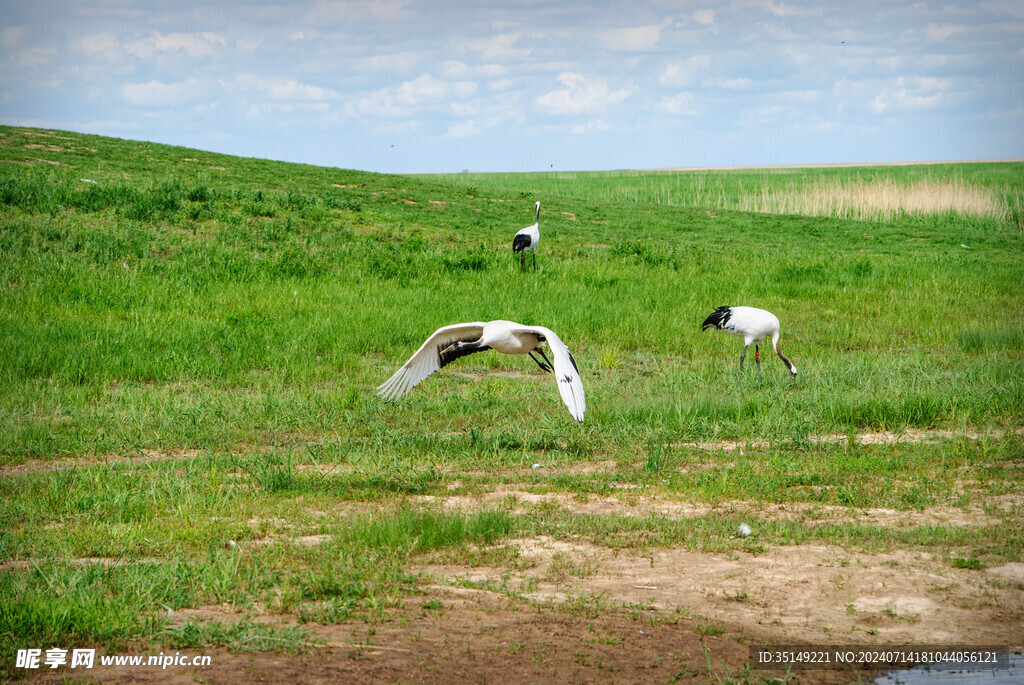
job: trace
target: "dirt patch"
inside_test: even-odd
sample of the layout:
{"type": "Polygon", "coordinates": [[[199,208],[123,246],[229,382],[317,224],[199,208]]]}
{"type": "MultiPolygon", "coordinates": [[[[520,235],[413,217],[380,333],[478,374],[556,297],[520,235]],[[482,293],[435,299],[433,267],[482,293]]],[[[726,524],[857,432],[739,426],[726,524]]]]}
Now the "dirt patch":
{"type": "MultiPolygon", "coordinates": [[[[514,567],[420,563],[409,570],[421,574],[420,593],[404,596],[402,606],[380,622],[351,621],[337,625],[303,624],[319,645],[305,654],[241,653],[209,648],[179,652],[209,654],[212,663],[206,667],[114,668],[32,674],[32,680],[53,681],[67,678],[97,682],[242,682],[601,682],[636,683],[732,681],[745,678],[750,646],[772,643],[879,645],[934,644],[1024,644],[1024,563],[1009,563],[982,570],[956,569],[937,553],[902,551],[866,553],[831,545],[766,546],[756,553],[739,551],[712,553],[673,548],[618,550],[583,541],[539,537],[503,541],[520,552],[514,567]]],[[[759,521],[788,516],[877,518],[881,526],[907,522],[901,516],[964,516],[963,526],[981,522],[960,510],[912,512],[730,503],[714,506],[629,494],[618,497],[584,497],[500,487],[481,496],[411,497],[405,502],[457,511],[502,506],[526,511],[557,506],[576,512],[645,516],[655,513],[681,517],[746,512],[756,537],[759,521]]],[[[265,623],[296,625],[295,617],[270,614],[258,605],[244,616],[221,605],[175,610],[170,617],[173,625],[187,620],[229,623],[245,618],[265,623]]],[[[865,674],[809,670],[793,674],[787,682],[848,683],[865,674]]],[[[322,545],[330,536],[310,535],[291,538],[299,545],[322,545]]],[[[281,525],[283,519],[248,519],[253,528],[281,525]]],[[[157,655],[161,646],[118,651],[157,655]]],[[[753,680],[783,675],[756,670],[753,680]]],[[[114,560],[79,560],[85,563],[118,563],[114,560]]]]}
{"type": "Polygon", "coordinates": [[[512,487],[498,486],[481,495],[413,496],[409,501],[423,506],[468,513],[505,506],[516,513],[555,507],[574,514],[637,517],[657,515],[673,518],[695,518],[711,515],[747,518],[756,532],[757,523],[766,520],[798,521],[807,525],[847,522],[884,527],[950,526],[964,527],[996,525],[1003,520],[976,507],[967,508],[935,507],[917,511],[905,511],[883,508],[860,508],[797,502],[782,504],[733,501],[712,504],[681,501],[630,493],[617,497],[603,497],[572,495],[561,493],[537,493],[512,487]]]}
{"type": "Polygon", "coordinates": [[[736,626],[755,640],[816,644],[825,642],[865,644],[1017,644],[1024,642],[1024,585],[1021,564],[999,566],[984,572],[953,568],[932,554],[900,551],[882,554],[852,552],[839,547],[815,545],[772,547],[759,554],[733,553],[719,554],[660,548],[643,554],[626,553],[586,543],[542,539],[516,541],[528,568],[515,571],[449,566],[426,566],[422,569],[444,582],[502,583],[536,601],[571,601],[573,596],[599,596],[606,605],[640,606],[663,612],[676,610],[736,626]],[[554,564],[567,571],[551,576],[554,564]]]}
{"type": "Polygon", "coordinates": [[[82,468],[99,465],[120,464],[129,465],[178,459],[194,459],[199,455],[199,451],[194,449],[188,450],[174,450],[169,452],[143,453],[135,455],[122,455],[114,454],[68,459],[29,459],[20,464],[0,466],[0,477],[9,476],[15,476],[39,472],[68,470],[74,468],[82,468]]]}
{"type": "MultiPolygon", "coordinates": [[[[862,445],[932,444],[957,439],[977,440],[984,439],[1000,439],[1008,435],[1024,436],[1024,428],[1017,428],[1012,431],[994,431],[986,433],[976,432],[958,432],[950,430],[936,429],[927,430],[919,429],[909,429],[899,432],[884,431],[874,432],[858,432],[853,436],[856,443],[862,445]]],[[[710,451],[743,451],[749,449],[767,449],[773,444],[766,440],[741,440],[725,439],[714,441],[680,442],[678,446],[710,451]]],[[[842,444],[850,441],[850,436],[845,434],[824,434],[807,437],[808,442],[819,444],[842,444]]]]}
{"type": "MultiPolygon", "coordinates": [[[[511,541],[531,563],[521,570],[424,564],[423,594],[407,596],[386,621],[332,625],[305,624],[320,645],[307,654],[235,653],[220,649],[195,650],[212,658],[210,666],[124,669],[97,667],[88,672],[38,672],[32,680],[53,681],[68,677],[99,682],[283,682],[306,683],[347,682],[555,682],[592,683],[730,682],[744,676],[751,646],[786,643],[821,644],[1021,644],[1024,640],[1024,564],[1008,564],[985,571],[954,569],[927,553],[862,554],[831,546],[807,545],[771,548],[760,554],[709,554],[670,549],[639,554],[618,551],[583,542],[538,538],[511,541]]],[[[186,620],[232,622],[244,617],[226,608],[211,606],[174,611],[172,625],[186,620]]],[[[787,683],[847,683],[871,674],[797,670],[787,683]]],[[[292,617],[262,615],[254,621],[295,625],[292,617]]],[[[783,674],[757,670],[756,681],[783,674]]],[[[156,646],[136,653],[159,653],[156,646]]]]}
{"type": "MultiPolygon", "coordinates": [[[[222,649],[200,650],[212,658],[209,667],[133,668],[96,667],[86,674],[63,669],[53,674],[42,672],[33,680],[53,682],[69,677],[107,683],[281,682],[296,683],[533,683],[661,683],[676,680],[714,682],[742,672],[750,650],[739,635],[724,626],[707,627],[699,620],[678,616],[666,621],[642,611],[604,610],[592,612],[586,607],[524,607],[522,603],[488,592],[462,588],[433,587],[424,595],[409,599],[393,619],[384,624],[353,624],[311,627],[323,646],[308,654],[295,655],[230,653],[222,649]]],[[[846,682],[849,676],[816,673],[799,674],[788,682],[846,682]]],[[[221,621],[232,620],[232,615],[214,607],[194,610],[184,616],[221,621]]],[[[781,675],[765,671],[764,676],[781,675]]]]}
{"type": "Polygon", "coordinates": [[[614,473],[618,468],[618,463],[614,460],[604,460],[595,462],[582,462],[558,469],[561,472],[570,475],[584,475],[600,473],[614,473]]]}
{"type": "Polygon", "coordinates": [[[19,569],[30,568],[38,564],[49,563],[59,563],[71,565],[83,565],[87,566],[98,565],[105,567],[123,566],[137,564],[151,564],[164,563],[167,559],[150,557],[136,558],[127,557],[123,558],[107,557],[84,557],[76,558],[29,559],[13,560],[0,563],[0,571],[5,571],[11,569],[19,569]]]}

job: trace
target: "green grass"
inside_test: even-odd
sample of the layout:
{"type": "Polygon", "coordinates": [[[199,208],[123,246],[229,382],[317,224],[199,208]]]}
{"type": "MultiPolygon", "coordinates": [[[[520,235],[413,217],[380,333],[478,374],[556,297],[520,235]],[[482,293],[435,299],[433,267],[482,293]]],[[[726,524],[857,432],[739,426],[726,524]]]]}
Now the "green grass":
{"type": "MultiPolygon", "coordinates": [[[[424,559],[515,565],[510,539],[542,535],[587,540],[613,547],[682,546],[693,550],[757,553],[769,545],[825,543],[875,550],[907,547],[938,552],[954,566],[973,569],[1020,558],[1019,507],[1000,506],[1021,496],[1024,389],[1024,243],[1018,222],[1024,163],[857,169],[398,177],[250,159],[72,133],[0,127],[0,466],[0,632],[7,650],[46,643],[116,645],[137,639],[165,645],[300,650],[316,642],[309,632],[260,627],[248,618],[254,604],[312,624],[381,619],[419,589],[413,566],[424,559]],[[888,527],[812,520],[765,520],[750,539],[735,539],[736,516],[716,513],[699,519],[581,515],[555,506],[519,510],[510,505],[462,515],[424,506],[419,496],[483,495],[500,487],[581,498],[623,496],[627,493],[706,503],[793,504],[916,511],[931,507],[982,507],[1001,523],[971,528],[947,526],[888,527]],[[392,406],[378,402],[373,391],[441,324],[500,318],[550,326],[569,345],[579,366],[589,402],[585,423],[571,421],[550,379],[522,359],[486,353],[462,359],[392,406]],[[743,211],[751,195],[860,181],[962,183],[995,192],[1010,208],[1002,219],[943,210],[870,220],[743,211]],[[741,341],[699,329],[704,317],[719,304],[750,304],[773,310],[783,322],[782,345],[801,372],[795,382],[766,350],[763,379],[737,372],[741,341]],[[521,273],[509,250],[513,233],[532,221],[533,201],[543,202],[537,272],[521,273]],[[167,623],[165,610],[225,603],[247,617],[229,625],[167,623]],[[953,438],[921,443],[861,445],[859,434],[947,430],[953,438]]],[[[552,573],[575,577],[586,572],[567,563],[552,573]]]]}

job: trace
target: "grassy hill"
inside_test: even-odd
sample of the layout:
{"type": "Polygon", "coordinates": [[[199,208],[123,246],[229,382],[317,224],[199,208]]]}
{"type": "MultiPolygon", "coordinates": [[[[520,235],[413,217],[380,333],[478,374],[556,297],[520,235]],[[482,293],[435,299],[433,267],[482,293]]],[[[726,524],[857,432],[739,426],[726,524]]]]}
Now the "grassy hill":
{"type": "MultiPolygon", "coordinates": [[[[408,564],[441,553],[470,561],[514,536],[581,536],[609,546],[663,545],[748,551],[815,540],[873,548],[907,546],[982,565],[1021,558],[1020,526],[885,528],[776,522],[754,541],[729,538],[738,520],[731,514],[688,520],[600,518],[557,512],[523,515],[500,507],[470,515],[419,511],[407,497],[492,491],[498,484],[585,497],[631,490],[706,503],[741,501],[915,510],[927,507],[994,507],[997,499],[1021,494],[1024,387],[1024,239],[1019,229],[1024,163],[834,170],[404,177],[273,162],[66,132],[0,127],[0,466],[0,564],[0,626],[7,649],[46,642],[224,644],[265,634],[261,623],[238,623],[236,635],[166,623],[163,610],[213,603],[270,607],[309,623],[382,616],[418,585],[408,564]],[[549,326],[568,344],[579,365],[589,402],[585,424],[571,421],[550,378],[524,359],[485,353],[457,361],[393,406],[376,401],[374,390],[441,324],[498,318],[549,326]],[[858,219],[790,213],[794,204],[769,201],[749,212],[751,198],[795,197],[862,185],[957,190],[953,195],[982,194],[997,210],[979,213],[947,205],[858,219]],[[719,304],[758,305],[779,315],[785,352],[801,370],[797,380],[765,349],[762,378],[737,371],[741,341],[699,329],[704,317],[719,304]],[[542,202],[539,268],[522,274],[510,251],[513,232],[532,222],[534,201],[542,202]],[[878,445],[860,436],[928,430],[943,439],[878,445]],[[321,514],[377,501],[388,515],[321,514]],[[331,536],[317,548],[288,545],[287,540],[310,535],[331,536]],[[249,548],[243,564],[227,541],[270,540],[249,548]],[[148,561],[104,566],[71,561],[92,558],[148,561]]],[[[306,645],[308,630],[289,628],[273,638],[306,645]]],[[[1020,521],[1019,504],[992,515],[1020,521]]]]}

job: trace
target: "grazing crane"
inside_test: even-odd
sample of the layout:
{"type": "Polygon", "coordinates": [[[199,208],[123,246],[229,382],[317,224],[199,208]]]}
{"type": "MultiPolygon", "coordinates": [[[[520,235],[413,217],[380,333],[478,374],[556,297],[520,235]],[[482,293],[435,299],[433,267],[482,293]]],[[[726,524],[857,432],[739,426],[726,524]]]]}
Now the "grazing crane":
{"type": "Polygon", "coordinates": [[[562,399],[574,419],[583,422],[585,401],[582,383],[575,361],[564,343],[548,328],[537,326],[526,326],[509,321],[497,320],[488,322],[460,323],[442,327],[433,333],[401,368],[378,388],[377,395],[386,401],[397,400],[438,369],[463,356],[489,349],[505,354],[528,354],[545,372],[553,370],[562,399]],[[554,364],[549,361],[539,345],[546,341],[553,354],[554,364]],[[537,351],[545,362],[540,361],[534,355],[537,351]]]}
{"type": "Polygon", "coordinates": [[[514,237],[512,250],[514,254],[520,252],[521,273],[524,269],[524,264],[525,252],[529,251],[533,253],[533,269],[536,270],[536,248],[540,239],[539,224],[540,202],[536,201],[536,220],[534,224],[518,231],[514,237]]]}
{"type": "Polygon", "coordinates": [[[759,341],[770,336],[775,352],[785,364],[793,377],[797,376],[797,369],[793,364],[781,351],[779,346],[780,328],[779,320],[774,314],[762,309],[744,306],[720,306],[704,320],[701,331],[711,328],[722,330],[729,334],[744,337],[745,346],[740,357],[740,371],[742,372],[745,355],[750,345],[755,344],[755,359],[760,379],[761,375],[759,357],[759,341]]]}

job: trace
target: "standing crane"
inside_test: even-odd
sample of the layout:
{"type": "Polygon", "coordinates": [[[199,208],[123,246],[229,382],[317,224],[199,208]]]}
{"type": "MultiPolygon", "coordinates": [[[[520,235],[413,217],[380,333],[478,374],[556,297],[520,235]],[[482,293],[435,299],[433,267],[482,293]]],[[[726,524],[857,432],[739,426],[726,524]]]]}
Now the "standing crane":
{"type": "Polygon", "coordinates": [[[540,202],[536,201],[536,220],[534,224],[518,231],[514,237],[512,250],[514,254],[520,253],[521,272],[525,269],[524,264],[525,252],[529,251],[533,253],[533,269],[536,270],[536,248],[540,239],[539,224],[540,202]]]}
{"type": "Polygon", "coordinates": [[[744,338],[745,345],[740,357],[740,371],[742,372],[743,364],[747,350],[752,343],[755,347],[755,357],[759,378],[761,374],[759,356],[759,342],[769,336],[777,356],[785,363],[792,377],[797,376],[797,370],[793,363],[782,353],[779,346],[780,330],[780,322],[774,314],[762,309],[744,306],[720,306],[704,320],[701,331],[711,328],[722,330],[728,334],[744,338]]]}

